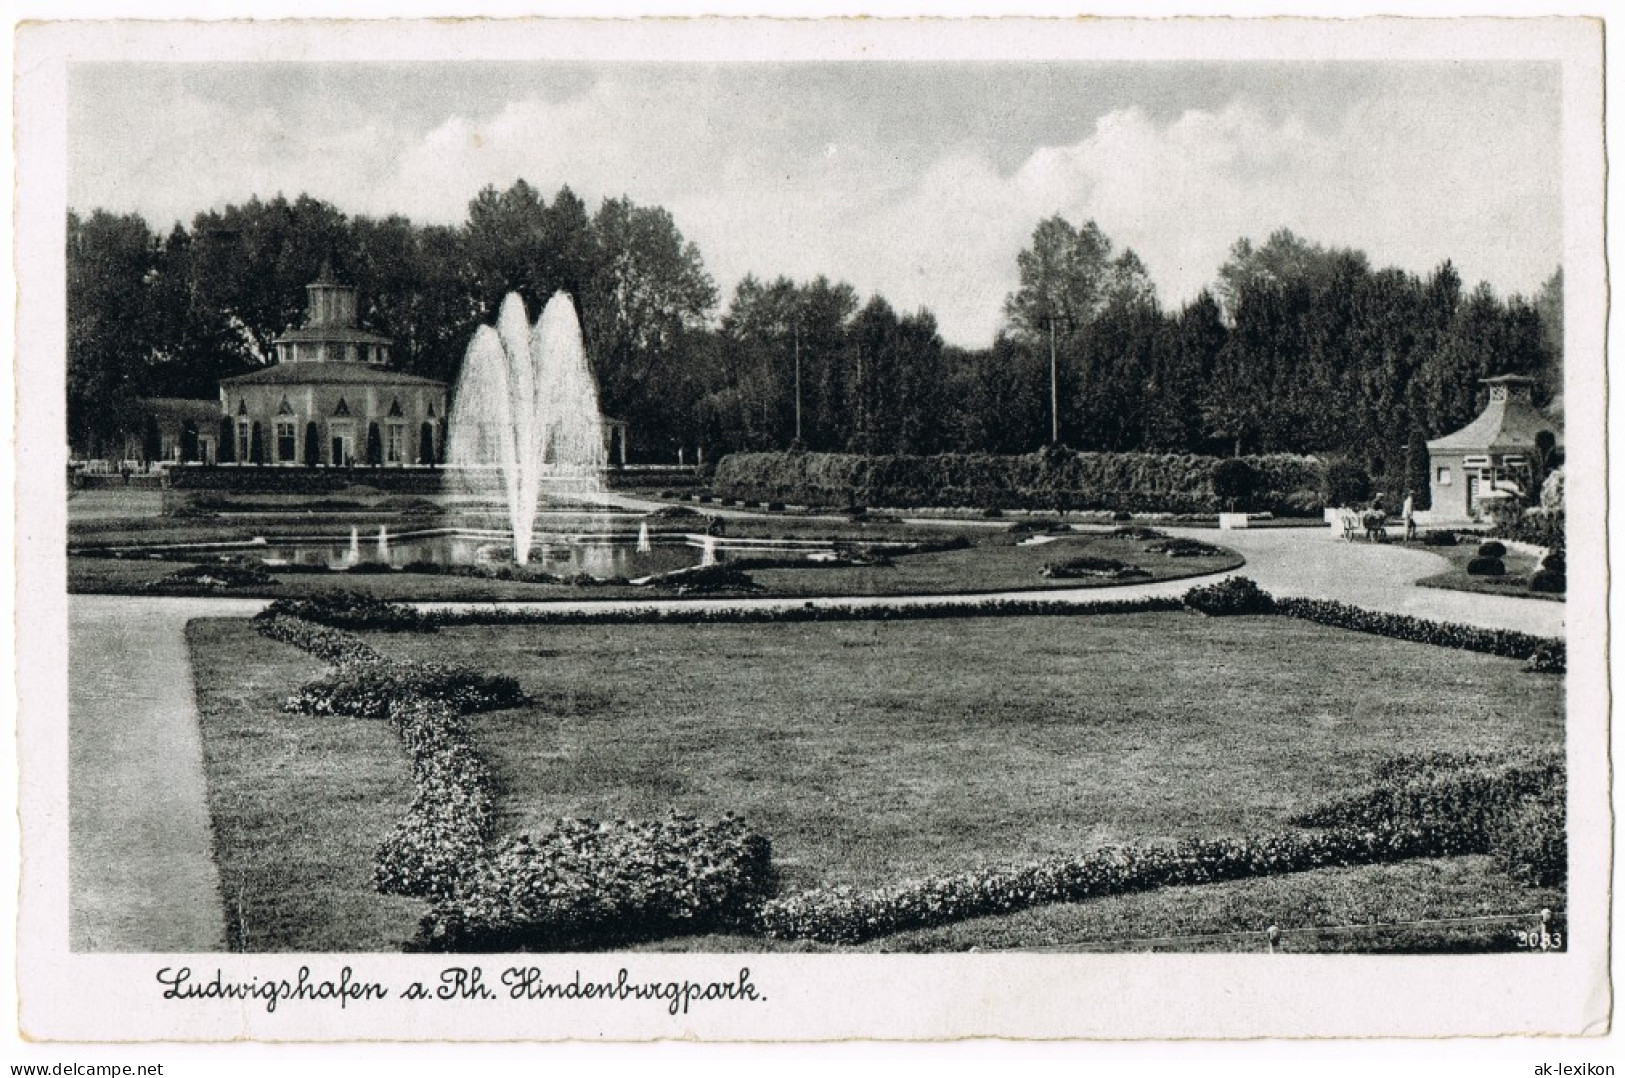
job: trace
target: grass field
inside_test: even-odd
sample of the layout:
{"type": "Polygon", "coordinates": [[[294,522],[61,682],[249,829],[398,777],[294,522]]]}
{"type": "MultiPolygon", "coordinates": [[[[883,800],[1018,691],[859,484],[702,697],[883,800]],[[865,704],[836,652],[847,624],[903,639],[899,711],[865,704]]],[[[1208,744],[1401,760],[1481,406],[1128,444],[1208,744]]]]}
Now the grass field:
{"type": "MultiPolygon", "coordinates": [[[[388,655],[460,662],[518,677],[536,704],[475,719],[479,747],[494,768],[503,833],[539,827],[558,816],[637,817],[678,808],[708,817],[733,810],[771,838],[785,887],[882,883],[916,875],[1078,852],[1101,843],[1278,829],[1291,814],[1362,778],[1377,760],[1399,752],[1553,744],[1562,741],[1562,679],[1524,675],[1513,661],[1353,634],[1283,618],[1211,619],[1164,614],[886,623],[451,629],[427,636],[377,635],[371,641],[388,655]]],[[[306,656],[260,638],[246,622],[204,621],[190,627],[222,877],[237,883],[252,926],[280,925],[285,947],[370,948],[410,927],[410,905],[373,895],[366,879],[373,849],[406,803],[405,759],[382,724],[281,715],[278,702],[316,667],[306,656]]],[[[1122,936],[1155,935],[1190,921],[1173,891],[1124,916],[1122,936]]],[[[1426,874],[1389,881],[1394,904],[1427,907],[1436,889],[1426,874]]],[[[944,930],[947,950],[992,930],[977,922],[944,930]]],[[[991,921],[1019,924],[1061,914],[1033,911],[991,921]]]]}

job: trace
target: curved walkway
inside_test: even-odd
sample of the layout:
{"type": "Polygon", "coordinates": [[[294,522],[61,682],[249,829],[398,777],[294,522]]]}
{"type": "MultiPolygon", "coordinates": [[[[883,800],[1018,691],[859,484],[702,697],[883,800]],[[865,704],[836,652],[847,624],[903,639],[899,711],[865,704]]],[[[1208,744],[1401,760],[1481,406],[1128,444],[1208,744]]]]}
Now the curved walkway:
{"type": "MultiPolygon", "coordinates": [[[[70,595],[70,938],[75,951],[206,951],[224,948],[224,928],[185,628],[194,616],[250,616],[265,606],[265,600],[70,595]]],[[[1381,611],[1548,636],[1563,636],[1564,604],[1417,587],[1413,581],[1444,569],[1444,558],[1412,548],[1347,542],[1328,529],[1167,530],[1236,548],[1248,561],[1235,575],[1249,576],[1274,595],[1331,599],[1381,611]]],[[[418,603],[421,609],[578,609],[921,606],[1016,599],[1078,604],[1152,596],[1177,596],[1214,576],[1121,587],[1030,590],[973,596],[895,596],[848,598],[755,598],[489,603],[418,603]]]]}
{"type": "Polygon", "coordinates": [[[1014,600],[1078,603],[1183,595],[1190,587],[1237,575],[1248,576],[1273,595],[1335,600],[1378,611],[1556,637],[1564,636],[1563,603],[1417,587],[1414,581],[1440,572],[1449,565],[1440,555],[1391,544],[1348,543],[1330,529],[1276,528],[1216,533],[1210,529],[1167,528],[1167,532],[1233,547],[1248,561],[1233,573],[1144,584],[1108,587],[1035,589],[973,595],[916,595],[861,597],[592,600],[484,603],[450,601],[415,603],[419,609],[450,612],[499,607],[506,610],[761,609],[800,607],[930,606],[1014,600]]]}

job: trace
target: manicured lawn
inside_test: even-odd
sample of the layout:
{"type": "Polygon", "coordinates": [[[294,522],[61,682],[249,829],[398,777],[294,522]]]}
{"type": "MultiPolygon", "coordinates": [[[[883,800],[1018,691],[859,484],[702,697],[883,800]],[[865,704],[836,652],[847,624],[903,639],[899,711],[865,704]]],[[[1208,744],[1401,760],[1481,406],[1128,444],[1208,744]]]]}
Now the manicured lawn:
{"type": "Polygon", "coordinates": [[[373,635],[373,644],[391,654],[460,662],[516,676],[537,704],[484,717],[474,727],[499,779],[504,830],[535,828],[558,816],[642,816],[676,807],[702,815],[737,812],[771,838],[787,885],[862,884],[1069,853],[1104,843],[1272,829],[1336,788],[1359,783],[1376,761],[1392,753],[1558,743],[1562,736],[1562,680],[1523,673],[1519,662],[1405,643],[1272,617],[1209,619],[1177,613],[892,623],[459,628],[428,636],[373,635]]]}
{"type": "Polygon", "coordinates": [[[230,947],[245,951],[397,950],[410,937],[424,906],[415,901],[379,895],[371,886],[372,851],[409,805],[410,763],[385,725],[367,720],[283,714],[279,705],[296,686],[322,673],[324,665],[302,652],[264,639],[243,619],[203,619],[188,625],[202,736],[205,772],[230,947]]]}
{"type": "MultiPolygon", "coordinates": [[[[1202,619],[1184,613],[883,623],[459,628],[421,636],[374,634],[368,639],[388,655],[460,662],[518,677],[536,704],[473,719],[479,749],[493,767],[503,833],[539,828],[558,816],[643,817],[676,808],[707,817],[734,811],[771,839],[786,889],[841,883],[858,885],[1077,852],[1105,843],[1278,829],[1291,814],[1361,780],[1377,760],[1396,752],[1557,744],[1563,736],[1562,679],[1524,674],[1517,662],[1329,629],[1285,618],[1202,619]]],[[[191,626],[211,797],[225,890],[247,915],[249,946],[380,948],[409,938],[417,907],[370,890],[371,853],[407,804],[406,758],[382,723],[282,715],[279,700],[318,668],[307,656],[259,637],[246,622],[204,621],[191,626]]],[[[1123,906],[1117,936],[1164,935],[1169,925],[1222,923],[1218,913],[1181,912],[1180,891],[1123,906]]],[[[1395,893],[1426,906],[1438,891],[1424,875],[1395,893]]],[[[1010,917],[1015,939],[1058,912],[1038,910],[1010,917]]],[[[1357,887],[1339,910],[1386,919],[1383,906],[1360,912],[1357,887]]],[[[952,947],[983,931],[955,926],[952,947]]]]}

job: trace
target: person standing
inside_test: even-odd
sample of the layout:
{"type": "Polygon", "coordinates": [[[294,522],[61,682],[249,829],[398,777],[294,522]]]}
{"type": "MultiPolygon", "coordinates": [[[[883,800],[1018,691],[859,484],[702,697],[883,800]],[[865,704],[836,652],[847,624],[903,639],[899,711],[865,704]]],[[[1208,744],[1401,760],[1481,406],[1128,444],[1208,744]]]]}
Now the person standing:
{"type": "Polygon", "coordinates": [[[1414,499],[1412,491],[1407,490],[1402,507],[1402,517],[1404,524],[1406,541],[1415,541],[1417,531],[1414,513],[1414,499]]]}

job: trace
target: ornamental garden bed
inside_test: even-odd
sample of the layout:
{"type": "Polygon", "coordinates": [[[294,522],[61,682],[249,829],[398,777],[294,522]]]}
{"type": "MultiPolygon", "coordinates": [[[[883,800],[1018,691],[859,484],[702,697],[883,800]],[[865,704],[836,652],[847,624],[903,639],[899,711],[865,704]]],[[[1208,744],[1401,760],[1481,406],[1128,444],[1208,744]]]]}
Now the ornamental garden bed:
{"type": "MultiPolygon", "coordinates": [[[[1178,612],[1084,617],[965,618],[901,623],[444,627],[432,635],[362,634],[390,658],[461,664],[517,679],[531,704],[467,717],[468,734],[491,771],[498,836],[543,830],[559,817],[658,819],[674,808],[711,820],[733,811],[770,840],[782,890],[885,883],[1073,855],[1104,845],[1277,831],[1334,792],[1359,786],[1376,762],[1394,753],[1562,743],[1562,679],[1525,674],[1516,660],[1419,645],[1272,616],[1199,618],[1178,612]]],[[[410,799],[410,775],[392,735],[379,722],[283,714],[281,701],[320,667],[238,622],[197,622],[191,629],[222,878],[229,915],[251,926],[237,937],[250,949],[370,949],[411,938],[398,903],[371,891],[372,854],[410,799]],[[370,739],[368,781],[389,784],[383,757],[394,757],[394,792],[371,798],[394,811],[347,815],[325,809],[353,795],[351,748],[334,755],[333,737],[370,739]],[[376,910],[335,927],[327,909],[376,910]],[[306,673],[288,677],[289,655],[306,673]]],[[[936,930],[949,950],[988,931],[986,920],[936,930]]]]}
{"type": "MultiPolygon", "coordinates": [[[[997,531],[888,524],[843,524],[788,526],[782,522],[728,522],[729,536],[784,539],[827,538],[839,544],[879,544],[892,552],[874,564],[813,564],[745,569],[754,594],[789,597],[948,594],[1109,586],[1197,577],[1235,569],[1245,560],[1231,550],[1197,543],[1198,556],[1172,558],[1131,537],[1099,533],[1070,533],[1052,542],[1023,546],[1017,541],[1028,536],[997,531]],[[1046,577],[1045,565],[1080,557],[1110,559],[1144,572],[1118,576],[1046,577]],[[962,547],[900,553],[909,542],[939,548],[956,541],[962,547]]],[[[323,595],[342,590],[360,591],[387,600],[490,602],[649,598],[652,589],[611,583],[584,586],[420,572],[271,572],[268,582],[234,584],[202,583],[172,576],[192,562],[134,556],[118,557],[69,556],[70,593],[224,595],[274,598],[323,595]]],[[[125,542],[211,542],[248,539],[267,530],[208,526],[191,531],[172,527],[155,535],[101,531],[82,538],[99,547],[125,542]]],[[[276,534],[334,534],[337,525],[308,524],[276,534]]],[[[669,530],[698,531],[695,523],[671,522],[669,530]]]]}
{"type": "Polygon", "coordinates": [[[1502,559],[1505,574],[1492,576],[1468,573],[1468,565],[1475,560],[1479,543],[1468,541],[1453,547],[1428,547],[1429,552],[1440,555],[1450,563],[1448,569],[1417,581],[1418,586],[1475,593],[1500,595],[1543,601],[1564,602],[1564,594],[1540,591],[1530,588],[1531,578],[1538,566],[1538,559],[1515,549],[1508,549],[1502,559]]]}

